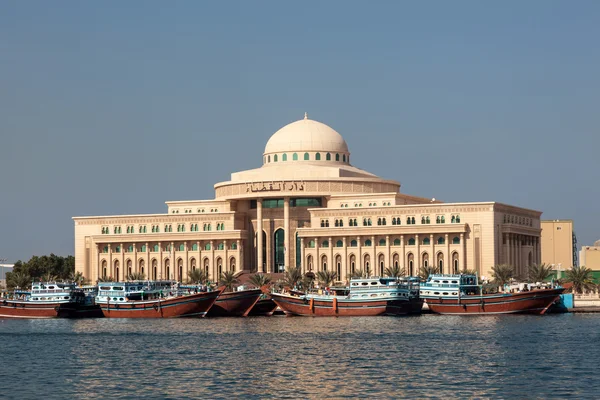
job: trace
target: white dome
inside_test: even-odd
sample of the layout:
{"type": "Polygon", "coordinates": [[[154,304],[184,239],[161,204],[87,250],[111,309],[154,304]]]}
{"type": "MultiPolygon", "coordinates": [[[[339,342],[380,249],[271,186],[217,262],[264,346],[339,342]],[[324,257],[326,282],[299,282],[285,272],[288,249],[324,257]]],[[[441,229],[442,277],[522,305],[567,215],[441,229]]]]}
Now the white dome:
{"type": "Polygon", "coordinates": [[[291,123],[285,126],[272,135],[266,145],[264,154],[299,152],[324,152],[345,154],[349,153],[347,144],[340,134],[330,127],[320,122],[308,119],[305,113],[305,119],[291,123]]]}

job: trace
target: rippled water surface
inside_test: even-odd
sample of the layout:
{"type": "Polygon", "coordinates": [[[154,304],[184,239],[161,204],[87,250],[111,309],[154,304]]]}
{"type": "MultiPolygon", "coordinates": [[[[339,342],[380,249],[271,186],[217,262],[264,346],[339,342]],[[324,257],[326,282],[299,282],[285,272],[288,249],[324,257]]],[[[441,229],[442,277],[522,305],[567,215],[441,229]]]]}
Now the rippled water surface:
{"type": "Polygon", "coordinates": [[[143,320],[96,319],[84,320],[0,320],[1,359],[0,397],[11,398],[232,398],[502,398],[598,398],[600,390],[600,315],[566,314],[562,315],[476,317],[425,315],[418,317],[303,318],[273,317],[201,319],[143,320]]]}

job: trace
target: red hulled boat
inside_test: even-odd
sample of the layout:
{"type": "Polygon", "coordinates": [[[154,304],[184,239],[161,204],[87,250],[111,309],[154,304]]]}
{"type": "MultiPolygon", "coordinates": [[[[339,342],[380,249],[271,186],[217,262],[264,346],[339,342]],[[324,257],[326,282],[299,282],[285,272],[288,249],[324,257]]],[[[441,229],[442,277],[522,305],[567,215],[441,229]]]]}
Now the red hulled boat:
{"type": "Polygon", "coordinates": [[[434,274],[429,277],[427,281],[421,285],[421,296],[426,302],[428,307],[432,312],[442,314],[494,314],[527,313],[543,315],[560,297],[564,291],[563,287],[536,289],[505,293],[483,294],[481,286],[477,284],[477,277],[473,275],[460,274],[452,275],[434,274]]]}
{"type": "Polygon", "coordinates": [[[244,317],[247,316],[258,301],[262,293],[261,289],[252,289],[248,290],[244,290],[232,292],[224,292],[218,296],[214,304],[209,311],[207,315],[210,317],[223,316],[240,316],[244,317]]]}
{"type": "Polygon", "coordinates": [[[420,314],[423,302],[419,297],[419,291],[418,282],[411,281],[394,278],[367,278],[363,279],[351,279],[350,288],[334,289],[328,294],[307,294],[303,295],[270,293],[270,295],[274,302],[283,310],[286,315],[313,316],[367,316],[420,314]]]}
{"type": "Polygon", "coordinates": [[[272,316],[276,309],[277,305],[274,301],[265,294],[263,294],[256,303],[250,311],[248,315],[251,316],[272,316]]]}
{"type": "Polygon", "coordinates": [[[212,306],[219,295],[223,292],[224,288],[219,288],[215,291],[207,292],[193,293],[179,290],[175,282],[167,281],[153,281],[148,282],[126,282],[112,283],[105,282],[100,284],[96,303],[100,305],[103,315],[109,318],[164,318],[205,316],[212,306]]]}
{"type": "Polygon", "coordinates": [[[102,316],[99,307],[95,305],[87,298],[82,290],[77,288],[75,283],[61,283],[53,282],[43,283],[33,283],[31,291],[17,290],[14,293],[8,294],[0,299],[0,318],[70,318],[93,317],[102,316]]]}

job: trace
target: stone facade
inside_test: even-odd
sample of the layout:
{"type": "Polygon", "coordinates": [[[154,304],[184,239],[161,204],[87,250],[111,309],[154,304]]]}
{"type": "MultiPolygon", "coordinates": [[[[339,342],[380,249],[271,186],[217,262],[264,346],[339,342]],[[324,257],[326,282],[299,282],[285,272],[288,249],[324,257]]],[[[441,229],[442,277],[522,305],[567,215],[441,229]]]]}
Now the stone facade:
{"type": "Polygon", "coordinates": [[[358,268],[372,275],[382,275],[386,267],[397,265],[411,275],[417,275],[420,267],[434,265],[446,273],[469,269],[487,277],[495,264],[509,263],[525,274],[529,265],[540,262],[540,212],[493,202],[449,203],[400,193],[400,183],[380,178],[350,165],[350,153],[341,135],[326,125],[306,119],[288,125],[273,135],[264,151],[262,168],[233,173],[230,181],[215,184],[215,200],[167,202],[167,214],[106,216],[100,217],[74,217],[76,270],[93,281],[103,276],[111,276],[122,281],[129,273],[142,272],[151,279],[186,279],[188,271],[202,267],[214,281],[225,270],[277,272],[291,266],[300,266],[305,273],[326,269],[336,271],[341,281],[358,268]]]}

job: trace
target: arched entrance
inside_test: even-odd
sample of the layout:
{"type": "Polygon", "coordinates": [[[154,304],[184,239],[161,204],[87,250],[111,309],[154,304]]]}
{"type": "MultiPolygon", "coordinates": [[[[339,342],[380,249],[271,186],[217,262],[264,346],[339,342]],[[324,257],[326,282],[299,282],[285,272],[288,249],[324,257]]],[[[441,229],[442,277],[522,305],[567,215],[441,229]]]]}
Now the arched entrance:
{"type": "Polygon", "coordinates": [[[127,268],[127,274],[128,274],[126,278],[127,278],[127,280],[131,279],[132,271],[132,262],[129,258],[126,262],[127,268]]]}
{"type": "Polygon", "coordinates": [[[171,279],[170,272],[170,261],[169,259],[165,259],[165,265],[166,277],[164,279],[168,280],[171,279]]]}
{"type": "Polygon", "coordinates": [[[235,257],[230,257],[229,262],[229,271],[234,272],[236,271],[236,261],[235,257]]]}
{"type": "Polygon", "coordinates": [[[203,264],[204,274],[206,275],[207,279],[210,279],[211,276],[209,274],[209,259],[205,257],[203,260],[203,264]]]}
{"type": "Polygon", "coordinates": [[[138,271],[143,275],[145,275],[145,261],[142,259],[140,259],[138,265],[138,271]]]}
{"type": "Polygon", "coordinates": [[[307,262],[306,267],[307,265],[307,270],[308,272],[312,272],[313,268],[313,259],[312,255],[308,255],[307,258],[307,262]]]}
{"type": "Polygon", "coordinates": [[[444,272],[444,261],[443,252],[442,254],[441,252],[437,254],[437,260],[438,272],[441,274],[445,273],[444,272]]]}
{"type": "Polygon", "coordinates": [[[180,257],[177,262],[178,264],[178,274],[177,281],[182,282],[183,274],[183,261],[180,257]]]}
{"type": "Polygon", "coordinates": [[[409,253],[407,257],[408,261],[409,272],[409,276],[415,276],[414,263],[414,255],[411,253],[409,253]]]}
{"type": "Polygon", "coordinates": [[[379,254],[378,258],[379,272],[379,276],[382,277],[385,275],[385,258],[383,254],[379,254]]]}
{"type": "Polygon", "coordinates": [[[277,229],[273,235],[274,243],[273,249],[274,271],[276,273],[283,272],[285,267],[284,263],[285,263],[284,259],[285,255],[284,238],[285,237],[284,230],[280,228],[281,229],[277,229]]]}
{"type": "Polygon", "coordinates": [[[341,262],[341,258],[342,259],[340,255],[336,255],[335,257],[336,271],[338,277],[338,281],[342,279],[341,262]]]}
{"type": "Polygon", "coordinates": [[[394,253],[392,257],[394,268],[399,268],[399,257],[398,253],[394,253]]]}
{"type": "Polygon", "coordinates": [[[356,258],[354,254],[351,254],[350,257],[350,261],[349,259],[350,265],[350,273],[351,275],[355,274],[356,268],[356,258]]]}
{"type": "Polygon", "coordinates": [[[103,260],[102,263],[102,278],[106,278],[107,276],[107,264],[106,260],[103,260]]]}
{"type": "Polygon", "coordinates": [[[430,267],[429,266],[429,257],[428,253],[423,253],[422,256],[421,264],[426,268],[430,267]]]}
{"type": "Polygon", "coordinates": [[[366,254],[363,259],[363,264],[365,268],[365,273],[367,277],[370,277],[371,275],[370,256],[369,254],[366,254]]]}
{"type": "Polygon", "coordinates": [[[322,271],[327,271],[327,256],[325,255],[324,254],[321,258],[321,267],[322,271]]]}
{"type": "Polygon", "coordinates": [[[217,272],[216,270],[217,275],[216,279],[217,283],[220,279],[221,281],[221,276],[223,272],[222,261],[223,260],[219,257],[216,261],[217,267],[217,272]]]}
{"type": "Polygon", "coordinates": [[[454,275],[459,273],[459,261],[458,254],[457,252],[453,252],[452,257],[452,261],[454,275]]]}
{"type": "Polygon", "coordinates": [[[114,262],[114,277],[115,281],[119,282],[119,262],[120,261],[116,260],[114,262]]]}
{"type": "Polygon", "coordinates": [[[158,260],[154,259],[152,261],[152,278],[153,280],[157,280],[158,276],[158,272],[157,269],[158,269],[157,265],[157,261],[158,260]]]}

